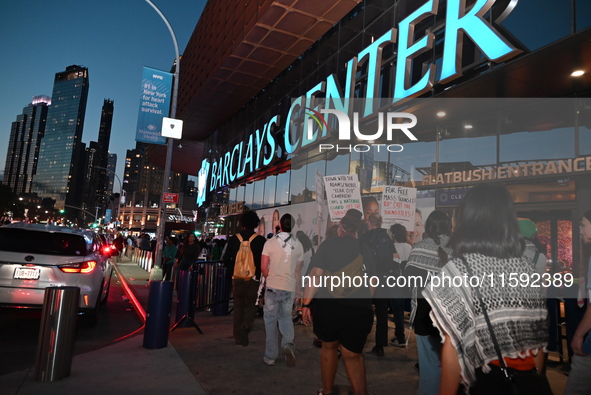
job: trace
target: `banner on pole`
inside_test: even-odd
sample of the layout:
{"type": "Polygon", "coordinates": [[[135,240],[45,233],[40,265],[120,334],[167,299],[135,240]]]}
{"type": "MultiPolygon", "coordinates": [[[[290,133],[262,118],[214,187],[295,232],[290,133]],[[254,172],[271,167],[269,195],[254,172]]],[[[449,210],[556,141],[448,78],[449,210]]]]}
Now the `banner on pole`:
{"type": "Polygon", "coordinates": [[[147,67],[143,68],[141,96],[135,141],[156,144],[166,144],[166,138],[161,135],[162,123],[163,118],[169,116],[172,84],[172,74],[167,72],[147,67]]]}

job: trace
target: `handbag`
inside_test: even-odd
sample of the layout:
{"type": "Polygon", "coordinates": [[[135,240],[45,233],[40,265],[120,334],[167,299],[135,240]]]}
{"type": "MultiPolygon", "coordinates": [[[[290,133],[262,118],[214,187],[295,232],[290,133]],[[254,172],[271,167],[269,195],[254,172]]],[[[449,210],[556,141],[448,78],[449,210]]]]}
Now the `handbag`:
{"type": "MultiPolygon", "coordinates": [[[[481,301],[481,305],[484,317],[499,361],[501,366],[489,365],[492,370],[488,373],[484,374],[480,368],[476,373],[477,381],[475,386],[470,388],[470,394],[500,394],[523,395],[533,394],[540,395],[553,395],[552,391],[546,376],[537,373],[537,369],[522,371],[507,367],[506,363],[503,357],[496,337],[483,299],[478,288],[474,287],[477,296],[481,301]]],[[[472,271],[464,256],[460,257],[466,268],[468,276],[472,277],[472,271]]]]}

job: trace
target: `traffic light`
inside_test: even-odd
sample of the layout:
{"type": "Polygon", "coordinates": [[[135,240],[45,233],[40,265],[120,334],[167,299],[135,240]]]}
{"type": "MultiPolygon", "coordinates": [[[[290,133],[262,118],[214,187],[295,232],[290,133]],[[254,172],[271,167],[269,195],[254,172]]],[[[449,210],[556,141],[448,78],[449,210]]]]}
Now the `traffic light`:
{"type": "Polygon", "coordinates": [[[65,213],[65,209],[60,209],[59,212],[60,214],[64,214],[65,213]]]}
{"type": "Polygon", "coordinates": [[[194,231],[195,236],[200,236],[201,234],[201,232],[199,231],[194,231]]]}

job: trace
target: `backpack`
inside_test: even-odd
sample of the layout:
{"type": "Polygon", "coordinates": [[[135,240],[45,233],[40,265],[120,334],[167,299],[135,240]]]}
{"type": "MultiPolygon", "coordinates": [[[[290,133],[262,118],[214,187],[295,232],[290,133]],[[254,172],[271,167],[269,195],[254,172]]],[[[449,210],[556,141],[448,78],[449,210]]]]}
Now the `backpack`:
{"type": "MultiPolygon", "coordinates": [[[[339,270],[332,273],[326,270],[324,271],[324,275],[331,277],[336,276],[342,278],[348,277],[352,278],[357,277],[362,277],[366,271],[362,254],[360,254],[346,265],[339,270]]],[[[326,287],[327,291],[335,298],[343,298],[350,297],[357,293],[363,287],[349,287],[345,281],[341,281],[339,286],[330,287],[326,287]]]]}
{"type": "Polygon", "coordinates": [[[237,233],[239,234],[236,235],[240,243],[240,247],[236,255],[233,276],[233,278],[238,279],[249,280],[256,275],[256,268],[254,262],[254,257],[251,249],[250,244],[257,236],[256,232],[247,240],[243,239],[241,234],[237,233]]]}

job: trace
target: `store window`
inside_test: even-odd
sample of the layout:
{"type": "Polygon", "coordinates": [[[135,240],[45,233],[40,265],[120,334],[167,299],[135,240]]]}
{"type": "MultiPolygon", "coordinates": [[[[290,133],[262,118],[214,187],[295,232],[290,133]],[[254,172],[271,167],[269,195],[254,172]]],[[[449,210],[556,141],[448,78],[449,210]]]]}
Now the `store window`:
{"type": "Polygon", "coordinates": [[[271,207],[275,205],[275,196],[276,180],[277,176],[270,176],[265,179],[264,197],[263,202],[263,207],[271,207]]]}
{"type": "Polygon", "coordinates": [[[291,202],[292,204],[301,203],[306,201],[305,196],[306,192],[305,188],[306,184],[306,169],[307,165],[300,163],[298,168],[292,165],[291,173],[290,188],[291,202]]]}
{"type": "Polygon", "coordinates": [[[329,156],[326,165],[326,175],[336,175],[349,174],[349,159],[350,155],[348,154],[334,156],[334,157],[329,156]]]}
{"type": "Polygon", "coordinates": [[[404,148],[402,152],[395,153],[391,153],[389,159],[392,169],[391,179],[393,184],[411,181],[421,182],[423,175],[434,174],[434,169],[431,164],[434,164],[436,156],[436,144],[434,140],[430,142],[421,142],[407,143],[403,144],[404,148]]]}
{"type": "Polygon", "coordinates": [[[575,0],[576,31],[580,31],[587,28],[591,26],[591,3],[587,0],[575,0]]]}
{"type": "Polygon", "coordinates": [[[244,205],[252,209],[253,198],[254,192],[254,183],[251,182],[246,184],[245,188],[244,205]]]}
{"type": "Polygon", "coordinates": [[[321,176],[325,176],[326,161],[325,158],[326,156],[323,154],[318,156],[308,159],[306,182],[306,190],[310,192],[309,195],[309,200],[315,200],[316,182],[316,173],[319,172],[321,176]]]}
{"type": "Polygon", "coordinates": [[[264,196],[265,180],[259,180],[254,183],[254,193],[252,207],[254,211],[263,207],[264,196]]]}
{"type": "Polygon", "coordinates": [[[279,174],[276,178],[276,188],[274,188],[275,194],[275,205],[284,205],[289,204],[289,200],[290,194],[289,196],[290,178],[290,171],[285,173],[279,174]]]}
{"type": "MultiPolygon", "coordinates": [[[[530,51],[536,50],[569,35],[571,31],[572,20],[571,1],[519,1],[513,10],[501,24],[505,28],[514,36],[516,41],[523,45],[530,51]],[[522,23],[525,21],[535,19],[536,23],[522,23]]],[[[588,2],[579,0],[580,3],[588,2]]],[[[581,4],[576,6],[581,8],[581,4]]]]}

